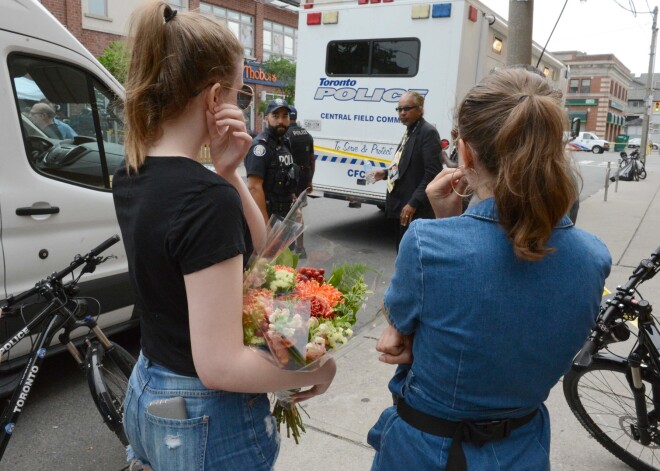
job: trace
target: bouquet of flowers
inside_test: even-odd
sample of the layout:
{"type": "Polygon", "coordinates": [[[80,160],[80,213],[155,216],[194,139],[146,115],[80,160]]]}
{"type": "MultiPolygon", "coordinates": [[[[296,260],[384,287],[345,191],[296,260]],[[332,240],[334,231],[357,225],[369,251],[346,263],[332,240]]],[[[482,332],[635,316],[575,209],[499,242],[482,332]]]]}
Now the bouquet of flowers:
{"type": "MultiPolygon", "coordinates": [[[[353,328],[356,324],[358,311],[362,308],[369,290],[363,278],[369,267],[358,263],[344,264],[333,268],[332,272],[327,278],[324,269],[311,267],[298,267],[298,256],[287,248],[304,229],[294,218],[300,198],[284,220],[271,218],[265,249],[252,258],[244,279],[243,324],[244,344],[270,352],[272,360],[281,368],[298,371],[318,368],[354,335],[353,328]]],[[[298,406],[290,401],[290,392],[275,393],[276,400],[273,412],[279,428],[284,421],[287,428],[287,437],[292,435],[297,444],[301,433],[305,431],[298,406]]]]}

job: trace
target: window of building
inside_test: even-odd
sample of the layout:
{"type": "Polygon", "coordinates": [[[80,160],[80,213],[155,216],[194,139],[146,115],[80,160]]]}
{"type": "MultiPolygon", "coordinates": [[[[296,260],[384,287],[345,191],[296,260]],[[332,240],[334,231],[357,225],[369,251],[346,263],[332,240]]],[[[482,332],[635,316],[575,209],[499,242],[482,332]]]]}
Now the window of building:
{"type": "Polygon", "coordinates": [[[88,13],[95,15],[107,17],[108,15],[107,4],[107,0],[88,0],[88,9],[89,9],[88,13]]]}
{"type": "Polygon", "coordinates": [[[249,58],[255,58],[254,45],[254,17],[249,15],[221,7],[205,3],[200,3],[200,12],[213,16],[226,26],[228,27],[241,42],[244,48],[244,55],[249,58]]]}
{"type": "Polygon", "coordinates": [[[411,77],[417,74],[419,62],[420,42],[417,38],[405,38],[400,39],[359,40],[345,41],[332,41],[328,44],[326,52],[326,72],[327,76],[352,75],[395,76],[404,76],[411,77]]]}
{"type": "Polygon", "coordinates": [[[23,131],[27,160],[36,173],[65,182],[110,191],[111,177],[122,162],[124,154],[124,133],[122,100],[86,72],[71,65],[30,56],[14,55],[9,58],[9,68],[16,92],[15,99],[21,112],[17,118],[23,131]]]}
{"type": "Polygon", "coordinates": [[[569,83],[569,93],[577,93],[579,88],[579,79],[571,79],[569,83]]]}
{"type": "Polygon", "coordinates": [[[580,89],[580,93],[583,94],[590,93],[590,88],[591,80],[589,79],[582,79],[580,89]]]}
{"type": "Polygon", "coordinates": [[[277,56],[286,58],[295,62],[297,53],[297,29],[270,21],[263,21],[263,59],[267,60],[272,56],[277,56]]]}

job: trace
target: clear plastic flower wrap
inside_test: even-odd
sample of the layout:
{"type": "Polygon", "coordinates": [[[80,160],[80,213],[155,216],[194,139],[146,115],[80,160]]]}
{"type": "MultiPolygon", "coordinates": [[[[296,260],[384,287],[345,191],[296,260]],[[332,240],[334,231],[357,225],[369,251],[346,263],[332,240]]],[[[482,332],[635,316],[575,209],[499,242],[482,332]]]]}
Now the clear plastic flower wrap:
{"type": "MultiPolygon", "coordinates": [[[[252,256],[244,277],[243,326],[245,344],[269,352],[271,360],[280,368],[298,371],[310,371],[320,367],[328,359],[337,355],[354,335],[358,314],[363,308],[371,290],[364,277],[368,273],[373,274],[374,284],[378,274],[362,263],[348,263],[333,267],[328,277],[323,268],[298,266],[298,256],[288,248],[305,229],[299,221],[298,212],[305,202],[303,193],[284,219],[272,217],[269,224],[265,249],[252,256]]],[[[291,392],[276,392],[273,414],[277,420],[278,428],[283,421],[287,427],[287,437],[292,435],[297,444],[304,429],[298,406],[290,400],[291,392]]]]}

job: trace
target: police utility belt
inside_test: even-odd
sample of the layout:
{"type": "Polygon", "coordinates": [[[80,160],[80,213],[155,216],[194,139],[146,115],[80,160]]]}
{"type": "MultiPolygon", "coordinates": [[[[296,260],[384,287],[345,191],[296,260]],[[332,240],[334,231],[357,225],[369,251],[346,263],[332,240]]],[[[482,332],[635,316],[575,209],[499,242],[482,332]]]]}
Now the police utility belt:
{"type": "Polygon", "coordinates": [[[530,422],[537,414],[538,408],[524,417],[498,420],[470,421],[453,422],[436,417],[417,410],[406,404],[403,398],[399,398],[396,406],[399,417],[411,426],[425,433],[447,438],[452,438],[452,443],[449,452],[445,471],[467,471],[467,463],[462,447],[463,441],[480,447],[489,441],[501,439],[508,437],[512,431],[530,422]]]}

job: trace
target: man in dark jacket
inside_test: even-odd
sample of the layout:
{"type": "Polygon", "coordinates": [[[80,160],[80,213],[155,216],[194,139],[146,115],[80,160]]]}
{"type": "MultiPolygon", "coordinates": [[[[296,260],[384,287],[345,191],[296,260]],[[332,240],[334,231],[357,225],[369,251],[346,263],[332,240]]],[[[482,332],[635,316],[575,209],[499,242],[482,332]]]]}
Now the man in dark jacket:
{"type": "Polygon", "coordinates": [[[436,128],[424,120],[424,97],[416,92],[407,92],[401,96],[396,110],[399,114],[399,118],[406,130],[389,168],[376,171],[374,175],[375,181],[387,179],[386,216],[396,222],[396,242],[397,252],[400,241],[412,220],[420,218],[433,218],[434,214],[425,192],[426,186],[442,170],[441,157],[441,140],[436,128]]]}

